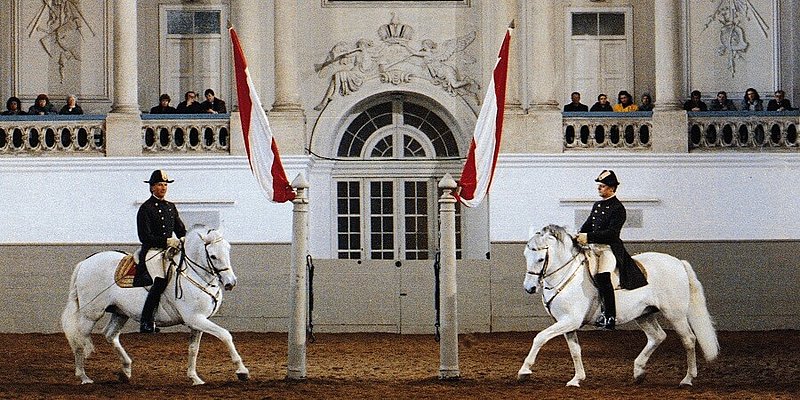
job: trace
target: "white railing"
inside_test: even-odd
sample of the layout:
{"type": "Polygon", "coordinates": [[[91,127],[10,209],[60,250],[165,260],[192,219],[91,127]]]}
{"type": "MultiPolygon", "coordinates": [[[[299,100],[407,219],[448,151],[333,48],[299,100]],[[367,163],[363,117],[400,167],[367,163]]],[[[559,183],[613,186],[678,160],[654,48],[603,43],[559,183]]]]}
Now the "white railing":
{"type": "Polygon", "coordinates": [[[142,119],[142,142],[144,154],[189,154],[230,153],[230,114],[215,115],[195,114],[143,114],[142,119]]]}
{"type": "Polygon", "coordinates": [[[589,149],[593,150],[604,149],[650,150],[652,137],[652,112],[570,112],[563,114],[563,127],[562,132],[564,151],[571,150],[589,149]]]}
{"type": "Polygon", "coordinates": [[[0,116],[0,155],[60,156],[69,155],[104,155],[106,142],[105,125],[105,115],[60,115],[32,116],[0,116]]]}
{"type": "Polygon", "coordinates": [[[688,139],[690,151],[717,150],[738,150],[742,151],[765,150],[777,151],[782,150],[797,151],[800,147],[800,138],[798,138],[798,126],[800,126],[800,112],[794,111],[785,112],[759,112],[737,111],[715,112],[688,112],[688,139]]]}

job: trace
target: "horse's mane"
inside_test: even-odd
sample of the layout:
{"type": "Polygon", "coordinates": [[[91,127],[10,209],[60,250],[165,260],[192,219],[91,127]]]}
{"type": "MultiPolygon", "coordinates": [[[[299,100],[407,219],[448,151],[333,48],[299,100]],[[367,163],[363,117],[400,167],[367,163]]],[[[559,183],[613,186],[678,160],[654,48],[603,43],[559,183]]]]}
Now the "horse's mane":
{"type": "Polygon", "coordinates": [[[550,224],[543,228],[542,232],[551,234],[558,240],[562,243],[571,243],[573,247],[579,247],[575,240],[565,227],[553,224],[550,224]]]}

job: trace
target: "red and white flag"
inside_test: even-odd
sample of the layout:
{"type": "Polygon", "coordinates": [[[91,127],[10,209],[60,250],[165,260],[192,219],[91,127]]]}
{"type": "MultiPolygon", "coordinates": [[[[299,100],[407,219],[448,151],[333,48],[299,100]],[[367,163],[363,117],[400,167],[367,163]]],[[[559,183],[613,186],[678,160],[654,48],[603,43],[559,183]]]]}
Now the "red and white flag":
{"type": "Polygon", "coordinates": [[[233,28],[229,27],[233,49],[235,75],[240,115],[245,146],[251,170],[270,201],[280,203],[293,200],[296,195],[287,179],[281,162],[277,145],[275,141],[267,118],[248,70],[246,59],[237,35],[233,28]]]}
{"type": "Polygon", "coordinates": [[[500,50],[490,85],[484,98],[481,110],[478,117],[466,162],[462,171],[459,187],[456,196],[464,206],[477,207],[487,194],[491,184],[499,152],[503,122],[510,38],[513,22],[507,31],[500,50]]]}

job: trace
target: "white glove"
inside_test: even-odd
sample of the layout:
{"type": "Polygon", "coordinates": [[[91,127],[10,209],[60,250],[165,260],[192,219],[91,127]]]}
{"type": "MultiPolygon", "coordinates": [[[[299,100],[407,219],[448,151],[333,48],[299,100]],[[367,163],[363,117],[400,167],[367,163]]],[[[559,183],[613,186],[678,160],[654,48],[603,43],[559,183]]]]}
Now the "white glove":
{"type": "Polygon", "coordinates": [[[180,239],[170,237],[166,239],[166,243],[169,248],[177,249],[180,247],[181,243],[180,239]]]}
{"type": "Polygon", "coordinates": [[[584,246],[588,244],[588,237],[587,233],[579,233],[577,236],[577,241],[580,245],[584,246]]]}

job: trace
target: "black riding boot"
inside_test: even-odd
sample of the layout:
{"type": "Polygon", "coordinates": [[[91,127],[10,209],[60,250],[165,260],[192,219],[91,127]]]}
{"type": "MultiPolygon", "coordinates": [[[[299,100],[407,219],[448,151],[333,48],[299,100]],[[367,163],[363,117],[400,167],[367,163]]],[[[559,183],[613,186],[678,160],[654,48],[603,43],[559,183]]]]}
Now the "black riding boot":
{"type": "Polygon", "coordinates": [[[596,323],[597,326],[607,330],[613,330],[615,326],[616,313],[614,289],[611,283],[611,273],[599,273],[595,277],[602,302],[602,312],[596,323]]]}
{"type": "Polygon", "coordinates": [[[161,295],[166,288],[167,282],[165,278],[156,277],[152,285],[145,301],[141,317],[140,333],[152,333],[159,332],[159,329],[155,327],[153,314],[158,307],[161,295]]]}

